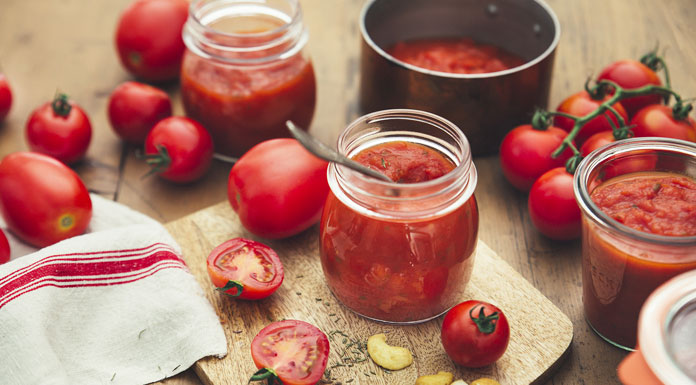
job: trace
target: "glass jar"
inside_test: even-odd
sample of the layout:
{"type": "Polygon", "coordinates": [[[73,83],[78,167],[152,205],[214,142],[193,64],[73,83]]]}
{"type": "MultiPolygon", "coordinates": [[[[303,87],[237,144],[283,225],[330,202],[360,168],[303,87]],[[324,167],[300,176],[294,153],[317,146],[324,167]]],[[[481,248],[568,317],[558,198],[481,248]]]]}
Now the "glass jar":
{"type": "Polygon", "coordinates": [[[304,50],[309,35],[303,23],[301,7],[297,0],[196,0],[191,4],[188,19],[183,30],[183,38],[187,49],[183,58],[181,74],[181,94],[186,115],[198,121],[209,130],[213,138],[216,151],[231,156],[239,156],[259,142],[276,137],[290,137],[284,122],[289,120],[306,129],[310,126],[315,107],[316,87],[313,67],[304,50]]]}
{"type": "MultiPolygon", "coordinates": [[[[582,161],[575,172],[574,183],[575,196],[582,212],[582,271],[584,312],[587,320],[594,331],[607,341],[622,349],[631,350],[636,346],[638,318],[641,307],[649,295],[659,286],[676,275],[696,268],[696,236],[670,236],[636,230],[617,221],[604,212],[590,197],[597,188],[621,181],[639,180],[656,176],[665,176],[669,178],[684,176],[694,179],[696,175],[696,144],[679,140],[663,138],[636,138],[610,144],[595,151],[582,161]]],[[[673,221],[683,221],[681,214],[676,213],[673,221]]]]}
{"type": "Polygon", "coordinates": [[[649,296],[641,310],[638,329],[639,350],[629,355],[620,365],[618,371],[620,380],[626,385],[651,385],[655,384],[674,385],[696,385],[696,270],[681,274],[664,284],[649,296]]]}
{"type": "Polygon", "coordinates": [[[379,144],[389,146],[391,142],[409,142],[428,147],[453,163],[454,169],[435,179],[408,184],[383,181],[368,177],[334,163],[329,164],[328,175],[330,190],[320,222],[320,256],[327,284],[338,299],[354,312],[371,319],[394,323],[418,323],[437,317],[459,302],[472,271],[478,231],[478,211],[474,193],[477,177],[467,139],[455,125],[441,117],[421,111],[401,109],[375,112],[362,117],[350,124],[339,136],[337,150],[351,158],[363,150],[379,144]]]}

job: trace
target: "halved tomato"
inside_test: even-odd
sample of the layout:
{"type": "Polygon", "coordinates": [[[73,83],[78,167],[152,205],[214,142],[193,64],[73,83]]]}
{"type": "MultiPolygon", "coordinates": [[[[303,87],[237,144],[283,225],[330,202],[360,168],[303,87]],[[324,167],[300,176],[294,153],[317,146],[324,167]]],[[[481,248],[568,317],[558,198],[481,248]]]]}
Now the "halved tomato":
{"type": "Polygon", "coordinates": [[[307,322],[296,320],[285,320],[272,323],[261,330],[253,339],[251,345],[252,358],[258,370],[249,381],[261,381],[269,379],[268,383],[272,384],[278,381],[285,385],[312,385],[317,383],[323,376],[327,364],[330,347],[327,336],[320,330],[307,322]]]}
{"type": "Polygon", "coordinates": [[[284,277],[284,272],[282,264],[278,256],[273,249],[261,243],[242,238],[233,238],[216,247],[209,255],[207,259],[207,268],[211,281],[220,291],[237,298],[254,300],[268,297],[280,286],[284,277]]]}

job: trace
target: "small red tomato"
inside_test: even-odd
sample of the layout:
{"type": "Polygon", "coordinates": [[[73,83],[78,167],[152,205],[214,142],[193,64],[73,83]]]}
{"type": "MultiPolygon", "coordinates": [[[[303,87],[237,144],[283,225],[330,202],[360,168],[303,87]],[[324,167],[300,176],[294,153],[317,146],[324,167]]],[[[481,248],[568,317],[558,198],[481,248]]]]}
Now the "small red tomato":
{"type": "Polygon", "coordinates": [[[679,139],[694,142],[696,142],[696,121],[690,117],[686,116],[682,119],[675,118],[672,107],[657,104],[648,106],[640,110],[631,121],[631,124],[636,126],[633,129],[635,137],[665,137],[679,139]]]}
{"type": "Polygon", "coordinates": [[[260,370],[253,375],[250,381],[259,381],[268,379],[269,384],[279,383],[286,385],[316,385],[323,376],[327,364],[330,347],[327,336],[320,330],[307,322],[296,320],[284,320],[272,323],[260,330],[251,343],[251,354],[256,367],[260,370]]]}
{"type": "Polygon", "coordinates": [[[0,121],[1,123],[8,114],[12,104],[12,94],[10,86],[8,81],[5,75],[0,73],[0,121]]]}
{"type": "Polygon", "coordinates": [[[558,240],[567,240],[579,237],[581,232],[581,213],[574,196],[573,181],[573,175],[569,174],[563,166],[546,172],[535,182],[530,191],[528,201],[528,208],[531,220],[534,225],[541,233],[550,238],[558,240]]]}
{"type": "Polygon", "coordinates": [[[4,231],[0,230],[0,264],[7,263],[10,259],[11,252],[9,243],[5,234],[4,231]]]}
{"type": "Polygon", "coordinates": [[[27,152],[18,152],[6,156],[0,163],[0,210],[9,229],[22,240],[36,247],[44,247],[65,239],[81,234],[86,230],[92,215],[92,204],[88,191],[78,175],[64,164],[51,157],[37,153],[27,152]]]}
{"type": "Polygon", "coordinates": [[[110,96],[108,107],[109,120],[113,129],[121,139],[134,144],[142,144],[150,131],[157,122],[172,115],[172,108],[170,99],[167,93],[157,88],[137,82],[129,81],[118,86],[110,96]]]}
{"type": "Polygon", "coordinates": [[[124,10],[119,19],[115,37],[115,42],[121,62],[126,69],[134,75],[147,81],[158,82],[172,80],[178,78],[182,59],[185,48],[182,37],[182,30],[188,16],[188,2],[184,0],[135,0],[124,10]]]}
{"type": "Polygon", "coordinates": [[[509,182],[519,190],[528,191],[536,179],[550,169],[563,166],[572,153],[571,149],[567,149],[556,158],[552,158],[551,154],[560,146],[568,132],[552,126],[544,130],[536,130],[530,124],[517,127],[506,134],[501,144],[500,153],[500,160],[503,173],[509,182]]]}
{"type": "MultiPolygon", "coordinates": [[[[607,96],[601,100],[594,100],[587,91],[582,91],[572,95],[560,103],[556,110],[578,117],[582,117],[594,111],[605,101],[611,97],[607,96]]],[[[602,116],[598,116],[583,125],[574,140],[577,146],[581,146],[588,138],[598,132],[605,131],[611,131],[612,128],[606,115],[611,116],[611,121],[618,125],[618,119],[610,112],[606,112],[602,116]]],[[[554,117],[554,124],[558,127],[570,132],[574,125],[574,120],[561,116],[554,117]]],[[[627,123],[628,115],[621,104],[617,103],[612,106],[627,123]]]]}
{"type": "Polygon", "coordinates": [[[226,294],[237,298],[253,300],[265,298],[277,290],[284,278],[284,271],[281,261],[273,249],[261,243],[241,238],[233,238],[216,247],[209,255],[207,259],[207,270],[213,285],[226,294]]]}
{"type": "Polygon", "coordinates": [[[170,117],[162,120],[155,125],[147,136],[145,143],[145,153],[147,162],[153,167],[152,172],[157,174],[163,178],[175,182],[184,183],[193,181],[204,175],[210,167],[213,154],[213,144],[211,136],[205,128],[194,120],[184,117],[170,117]]]}
{"type": "MultiPolygon", "coordinates": [[[[620,60],[608,66],[601,71],[598,77],[598,81],[605,80],[611,81],[626,89],[630,89],[639,88],[648,85],[661,85],[662,83],[656,72],[641,62],[634,60],[620,60]]],[[[633,117],[639,110],[648,105],[661,103],[663,97],[658,94],[652,94],[633,97],[625,99],[620,102],[627,112],[629,117],[633,117]]]]}
{"type": "Polygon", "coordinates": [[[472,368],[488,365],[496,361],[504,354],[509,342],[509,325],[506,317],[498,307],[481,301],[470,300],[461,303],[449,310],[444,318],[441,331],[441,339],[443,347],[451,359],[459,365],[472,368]]]}
{"type": "Polygon", "coordinates": [[[67,164],[71,164],[80,160],[84,157],[90,142],[92,133],[92,128],[88,117],[78,105],[68,99],[66,94],[58,94],[52,102],[48,102],[33,111],[26,124],[26,138],[31,150],[51,156],[67,164]]]}
{"type": "MultiPolygon", "coordinates": [[[[658,158],[654,152],[646,150],[634,152],[632,156],[613,160],[602,168],[603,177],[600,180],[607,180],[614,177],[634,172],[655,170],[656,165],[658,158]]],[[[585,157],[595,150],[608,144],[617,141],[611,131],[604,131],[596,134],[589,138],[580,149],[581,156],[585,157]]]]}

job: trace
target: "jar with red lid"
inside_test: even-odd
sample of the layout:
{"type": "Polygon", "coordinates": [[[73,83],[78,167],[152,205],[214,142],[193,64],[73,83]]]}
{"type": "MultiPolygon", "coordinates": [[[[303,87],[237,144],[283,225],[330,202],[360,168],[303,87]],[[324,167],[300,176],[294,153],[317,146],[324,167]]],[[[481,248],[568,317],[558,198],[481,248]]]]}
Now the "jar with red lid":
{"type": "Polygon", "coordinates": [[[291,120],[301,127],[309,128],[315,108],[316,88],[313,66],[305,50],[309,34],[303,23],[301,7],[297,0],[196,0],[191,3],[188,19],[183,29],[183,38],[187,49],[183,58],[181,74],[181,95],[186,115],[200,122],[212,135],[216,151],[231,156],[239,156],[259,142],[273,138],[290,136],[284,122],[291,120]]]}
{"type": "Polygon", "coordinates": [[[618,347],[628,350],[635,349],[639,313],[647,297],[660,285],[679,274],[696,268],[696,144],[668,138],[634,138],[613,143],[593,152],[581,162],[576,171],[574,181],[575,195],[582,212],[582,270],[583,302],[586,319],[594,331],[607,341],[618,347]]]}
{"type": "Polygon", "coordinates": [[[437,317],[459,302],[472,272],[479,222],[478,211],[474,193],[477,177],[467,139],[454,124],[436,115],[420,111],[402,109],[375,112],[362,117],[350,124],[339,136],[338,149],[341,153],[388,175],[394,182],[386,182],[360,174],[331,162],[328,171],[329,192],[320,223],[320,256],[327,284],[338,299],[354,312],[372,319],[394,323],[418,323],[437,317]]]}

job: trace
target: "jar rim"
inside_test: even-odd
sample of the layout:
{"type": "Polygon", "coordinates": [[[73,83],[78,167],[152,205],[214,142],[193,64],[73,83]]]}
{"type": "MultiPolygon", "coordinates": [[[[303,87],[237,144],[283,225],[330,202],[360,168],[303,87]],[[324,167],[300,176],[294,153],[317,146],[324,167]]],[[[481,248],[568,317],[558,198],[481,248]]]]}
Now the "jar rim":
{"type": "Polygon", "coordinates": [[[587,188],[591,172],[604,161],[612,156],[616,156],[618,160],[622,154],[634,153],[643,150],[655,150],[691,156],[696,158],[696,144],[687,141],[670,138],[647,137],[643,138],[632,138],[610,143],[594,151],[580,162],[574,174],[574,194],[581,211],[595,223],[606,230],[617,231],[626,236],[639,241],[662,245],[696,245],[696,236],[671,236],[649,233],[632,228],[617,221],[604,212],[591,198],[587,188]]]}
{"type": "MultiPolygon", "coordinates": [[[[291,6],[293,10],[290,21],[270,30],[259,32],[242,33],[224,32],[213,28],[201,21],[198,12],[200,8],[204,7],[204,3],[212,4],[213,3],[235,3],[250,2],[247,0],[193,0],[189,6],[189,15],[196,23],[199,26],[207,32],[210,32],[222,36],[242,38],[249,37],[259,37],[276,35],[288,29],[297,22],[302,19],[302,11],[298,0],[286,0],[291,6]]],[[[257,1],[249,3],[259,3],[257,1]]]]}

